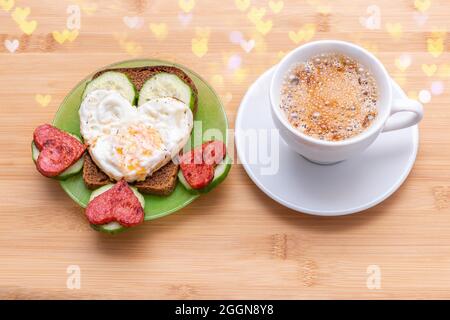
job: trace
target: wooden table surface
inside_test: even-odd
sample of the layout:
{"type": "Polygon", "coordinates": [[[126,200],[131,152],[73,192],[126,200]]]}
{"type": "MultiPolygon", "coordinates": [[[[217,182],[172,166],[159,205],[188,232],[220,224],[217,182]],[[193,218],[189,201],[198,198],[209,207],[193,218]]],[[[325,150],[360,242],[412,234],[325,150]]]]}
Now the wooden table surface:
{"type": "Polygon", "coordinates": [[[450,4],[448,0],[414,0],[332,1],[283,1],[229,0],[217,2],[205,0],[155,1],[87,1],[0,0],[0,276],[0,298],[179,298],[183,299],[208,298],[450,298],[450,42],[448,38],[450,4]],[[391,198],[364,213],[334,218],[322,218],[296,213],[269,199],[251,181],[241,165],[234,165],[224,185],[178,212],[114,237],[94,232],[88,225],[81,209],[69,198],[55,181],[42,178],[35,169],[30,157],[30,142],[33,129],[41,123],[50,122],[66,94],[81,79],[102,66],[122,60],[141,57],[161,58],[184,64],[210,81],[222,98],[232,129],[240,101],[251,83],[264,71],[276,63],[285,53],[299,45],[316,39],[342,39],[360,44],[374,52],[409,95],[424,101],[426,115],[420,126],[420,148],[416,163],[407,181],[391,198]],[[80,289],[69,285],[79,270],[80,289]],[[371,280],[379,275],[379,287],[371,280]]]}

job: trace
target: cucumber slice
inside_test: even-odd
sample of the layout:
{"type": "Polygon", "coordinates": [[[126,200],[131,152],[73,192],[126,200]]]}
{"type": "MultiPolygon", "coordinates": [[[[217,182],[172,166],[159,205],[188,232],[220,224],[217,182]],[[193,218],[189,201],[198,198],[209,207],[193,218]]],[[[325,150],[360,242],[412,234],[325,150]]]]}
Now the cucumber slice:
{"type": "Polygon", "coordinates": [[[84,163],[84,154],[80,159],[64,171],[55,178],[59,180],[64,180],[78,173],[82,170],[84,163]]]}
{"type": "Polygon", "coordinates": [[[183,174],[181,168],[178,173],[178,178],[180,182],[186,190],[192,194],[197,194],[206,193],[210,191],[220,184],[227,176],[231,168],[231,159],[227,155],[223,162],[217,165],[214,171],[214,177],[212,181],[205,187],[201,189],[193,189],[186,180],[183,174]]]}
{"type": "MultiPolygon", "coordinates": [[[[82,156],[79,160],[69,167],[64,171],[62,173],[55,177],[55,179],[60,180],[64,180],[71,176],[72,176],[80,172],[83,167],[84,163],[84,156],[82,156]]],[[[31,143],[32,153],[32,158],[35,163],[36,163],[40,152],[34,142],[31,143]]],[[[75,138],[79,141],[82,142],[80,138],[77,136],[73,134],[66,132],[67,133],[75,138]]]]}
{"type": "Polygon", "coordinates": [[[105,233],[111,234],[111,235],[120,233],[127,230],[128,228],[122,226],[118,223],[116,222],[112,222],[107,224],[101,225],[95,225],[91,224],[91,226],[94,230],[105,233]]]}
{"type": "MultiPolygon", "coordinates": [[[[95,225],[91,224],[91,226],[94,230],[102,232],[111,234],[115,234],[120,233],[124,231],[128,228],[121,225],[117,222],[112,222],[102,225],[95,225]]],[[[93,200],[96,197],[110,189],[115,185],[113,184],[108,184],[97,189],[92,192],[90,197],[89,202],[93,200]]],[[[145,200],[142,194],[134,187],[130,186],[131,189],[138,199],[143,209],[145,206],[145,200]]]]}
{"type": "Polygon", "coordinates": [[[154,98],[167,97],[172,97],[177,99],[187,104],[192,110],[194,107],[195,96],[194,93],[188,85],[177,76],[171,73],[161,72],[163,73],[158,73],[146,81],[140,91],[139,96],[138,106],[139,106],[154,98]]]}
{"type": "Polygon", "coordinates": [[[133,105],[135,101],[137,94],[136,90],[133,84],[126,75],[120,72],[109,71],[104,73],[95,79],[92,80],[87,84],[82,96],[82,100],[90,93],[95,90],[103,89],[108,90],[114,90],[118,92],[133,105]]]}
{"type": "Polygon", "coordinates": [[[32,152],[32,158],[35,163],[37,162],[38,157],[40,153],[40,152],[36,145],[35,144],[33,140],[31,144],[32,152]]]}
{"type": "Polygon", "coordinates": [[[113,184],[108,184],[106,185],[96,189],[93,191],[92,192],[90,196],[89,201],[90,202],[96,197],[110,189],[115,185],[113,184]]]}

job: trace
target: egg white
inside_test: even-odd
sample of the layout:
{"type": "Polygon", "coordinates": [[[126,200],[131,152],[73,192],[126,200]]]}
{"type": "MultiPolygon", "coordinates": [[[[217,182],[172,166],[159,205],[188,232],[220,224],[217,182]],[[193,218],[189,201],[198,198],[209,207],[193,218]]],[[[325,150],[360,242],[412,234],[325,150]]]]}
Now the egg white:
{"type": "Polygon", "coordinates": [[[169,97],[158,98],[149,101],[137,108],[133,106],[117,92],[112,90],[94,90],[83,100],[79,110],[80,120],[80,130],[83,137],[88,146],[90,154],[94,162],[110,177],[115,180],[123,178],[130,182],[143,180],[164,165],[181,150],[189,138],[193,125],[193,116],[189,106],[179,100],[169,97]]]}

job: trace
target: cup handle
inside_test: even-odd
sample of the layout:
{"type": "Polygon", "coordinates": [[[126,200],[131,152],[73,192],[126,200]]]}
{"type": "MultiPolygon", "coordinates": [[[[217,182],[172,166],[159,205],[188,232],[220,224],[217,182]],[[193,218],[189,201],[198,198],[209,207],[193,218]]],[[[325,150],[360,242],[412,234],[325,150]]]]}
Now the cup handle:
{"type": "Polygon", "coordinates": [[[420,103],[415,100],[409,99],[397,99],[393,101],[390,115],[382,131],[382,132],[386,132],[401,129],[415,125],[421,121],[423,117],[423,107],[420,103]],[[399,112],[408,112],[407,116],[400,118],[393,119],[391,116],[399,112]]]}

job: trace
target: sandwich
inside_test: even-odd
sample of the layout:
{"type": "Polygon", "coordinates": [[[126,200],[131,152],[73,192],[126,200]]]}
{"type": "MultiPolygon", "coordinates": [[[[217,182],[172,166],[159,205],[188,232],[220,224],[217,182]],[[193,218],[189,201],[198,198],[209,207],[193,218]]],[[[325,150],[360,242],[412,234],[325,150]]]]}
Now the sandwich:
{"type": "MultiPolygon", "coordinates": [[[[187,103],[194,115],[198,107],[198,91],[193,81],[185,72],[178,68],[170,66],[153,66],[149,67],[109,69],[100,71],[93,76],[93,80],[89,82],[83,95],[83,99],[91,92],[100,88],[115,89],[119,88],[132,104],[137,102],[138,107],[153,98],[164,96],[173,97],[187,103]],[[116,72],[125,75],[126,78],[116,74],[116,72]],[[136,92],[139,92],[139,98],[136,98],[136,92]]],[[[143,180],[134,182],[134,186],[141,192],[147,194],[163,195],[168,195],[175,189],[177,182],[177,177],[179,166],[172,161],[167,161],[167,163],[158,170],[154,171],[143,180]]],[[[111,178],[101,170],[88,153],[85,157],[85,163],[83,169],[83,179],[87,187],[93,190],[113,182],[111,178]]]]}

